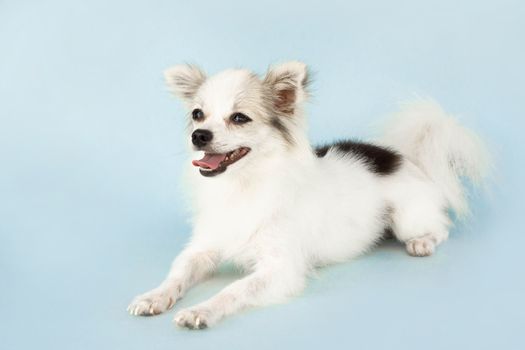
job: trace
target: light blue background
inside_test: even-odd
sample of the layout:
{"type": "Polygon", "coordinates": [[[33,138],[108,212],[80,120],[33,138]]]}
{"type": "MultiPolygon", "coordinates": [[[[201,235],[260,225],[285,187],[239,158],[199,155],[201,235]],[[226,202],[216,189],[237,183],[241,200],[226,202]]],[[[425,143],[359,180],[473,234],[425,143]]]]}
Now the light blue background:
{"type": "MultiPolygon", "coordinates": [[[[524,167],[525,6],[519,1],[286,1],[69,1],[2,1],[0,7],[0,340],[2,349],[266,349],[270,348],[307,349],[345,348],[350,349],[524,349],[525,233],[521,223],[524,167]],[[453,230],[450,240],[433,257],[421,259],[407,257],[401,246],[392,241],[355,261],[325,269],[312,281],[304,294],[287,304],[244,312],[203,333],[177,329],[170,323],[175,311],[156,317],[144,318],[130,317],[124,310],[133,296],[157,285],[189,235],[179,178],[184,158],[183,107],[167,94],[161,72],[170,65],[187,61],[201,64],[209,73],[237,65],[263,72],[269,63],[291,59],[305,60],[315,73],[312,103],[308,104],[312,141],[326,141],[336,137],[365,137],[379,118],[396,108],[396,102],[416,95],[431,95],[489,141],[498,164],[491,197],[473,195],[473,219],[453,230]]],[[[227,271],[190,292],[175,310],[203,301],[237,276],[227,271]]]]}

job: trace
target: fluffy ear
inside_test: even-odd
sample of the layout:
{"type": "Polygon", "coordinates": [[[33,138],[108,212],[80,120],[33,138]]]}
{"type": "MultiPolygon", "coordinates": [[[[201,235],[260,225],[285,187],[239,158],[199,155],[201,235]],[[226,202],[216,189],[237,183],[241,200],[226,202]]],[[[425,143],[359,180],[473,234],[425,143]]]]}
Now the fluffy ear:
{"type": "Polygon", "coordinates": [[[309,76],[306,64],[297,61],[293,61],[274,66],[269,69],[264,79],[264,84],[268,86],[271,94],[274,109],[279,113],[290,116],[294,114],[296,110],[307,97],[307,89],[309,81],[309,76]]]}
{"type": "Polygon", "coordinates": [[[193,99],[198,89],[206,79],[205,75],[198,67],[187,64],[180,64],[167,69],[164,73],[167,85],[172,93],[186,101],[193,99]]]}

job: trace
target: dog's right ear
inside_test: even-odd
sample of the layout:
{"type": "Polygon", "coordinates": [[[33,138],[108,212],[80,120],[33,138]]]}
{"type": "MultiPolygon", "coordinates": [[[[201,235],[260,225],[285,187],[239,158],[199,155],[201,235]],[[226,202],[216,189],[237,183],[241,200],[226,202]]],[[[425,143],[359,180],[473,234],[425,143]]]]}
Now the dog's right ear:
{"type": "Polygon", "coordinates": [[[169,89],[172,93],[187,102],[192,100],[200,87],[206,79],[205,73],[196,66],[187,64],[180,64],[167,69],[164,73],[165,79],[169,89]]]}

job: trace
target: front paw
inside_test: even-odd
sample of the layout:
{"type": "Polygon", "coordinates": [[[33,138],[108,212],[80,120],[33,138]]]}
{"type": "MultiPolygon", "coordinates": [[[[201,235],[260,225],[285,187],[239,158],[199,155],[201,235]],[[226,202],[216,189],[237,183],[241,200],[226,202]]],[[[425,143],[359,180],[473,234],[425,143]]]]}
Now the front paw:
{"type": "Polygon", "coordinates": [[[176,314],[173,321],[180,327],[183,327],[191,329],[203,329],[207,328],[212,325],[213,320],[212,315],[209,309],[196,307],[198,308],[185,309],[180,311],[176,314]]]}
{"type": "Polygon", "coordinates": [[[127,310],[131,315],[139,316],[146,316],[157,315],[171,308],[174,304],[176,300],[171,290],[159,289],[155,289],[153,290],[138,296],[134,299],[128,307],[127,310]]]}

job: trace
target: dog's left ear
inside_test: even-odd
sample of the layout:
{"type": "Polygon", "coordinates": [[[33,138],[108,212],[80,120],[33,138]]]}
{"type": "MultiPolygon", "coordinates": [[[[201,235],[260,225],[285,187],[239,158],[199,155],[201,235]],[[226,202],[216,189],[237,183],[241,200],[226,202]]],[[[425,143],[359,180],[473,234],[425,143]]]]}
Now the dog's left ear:
{"type": "Polygon", "coordinates": [[[196,66],[187,64],[180,64],[167,69],[164,73],[167,84],[171,92],[182,99],[186,102],[191,102],[200,87],[206,79],[206,76],[203,71],[196,66]]]}
{"type": "Polygon", "coordinates": [[[292,61],[272,67],[268,70],[263,82],[269,89],[274,108],[277,112],[291,117],[301,105],[308,97],[307,89],[309,81],[309,76],[306,64],[296,61],[292,61]]]}

